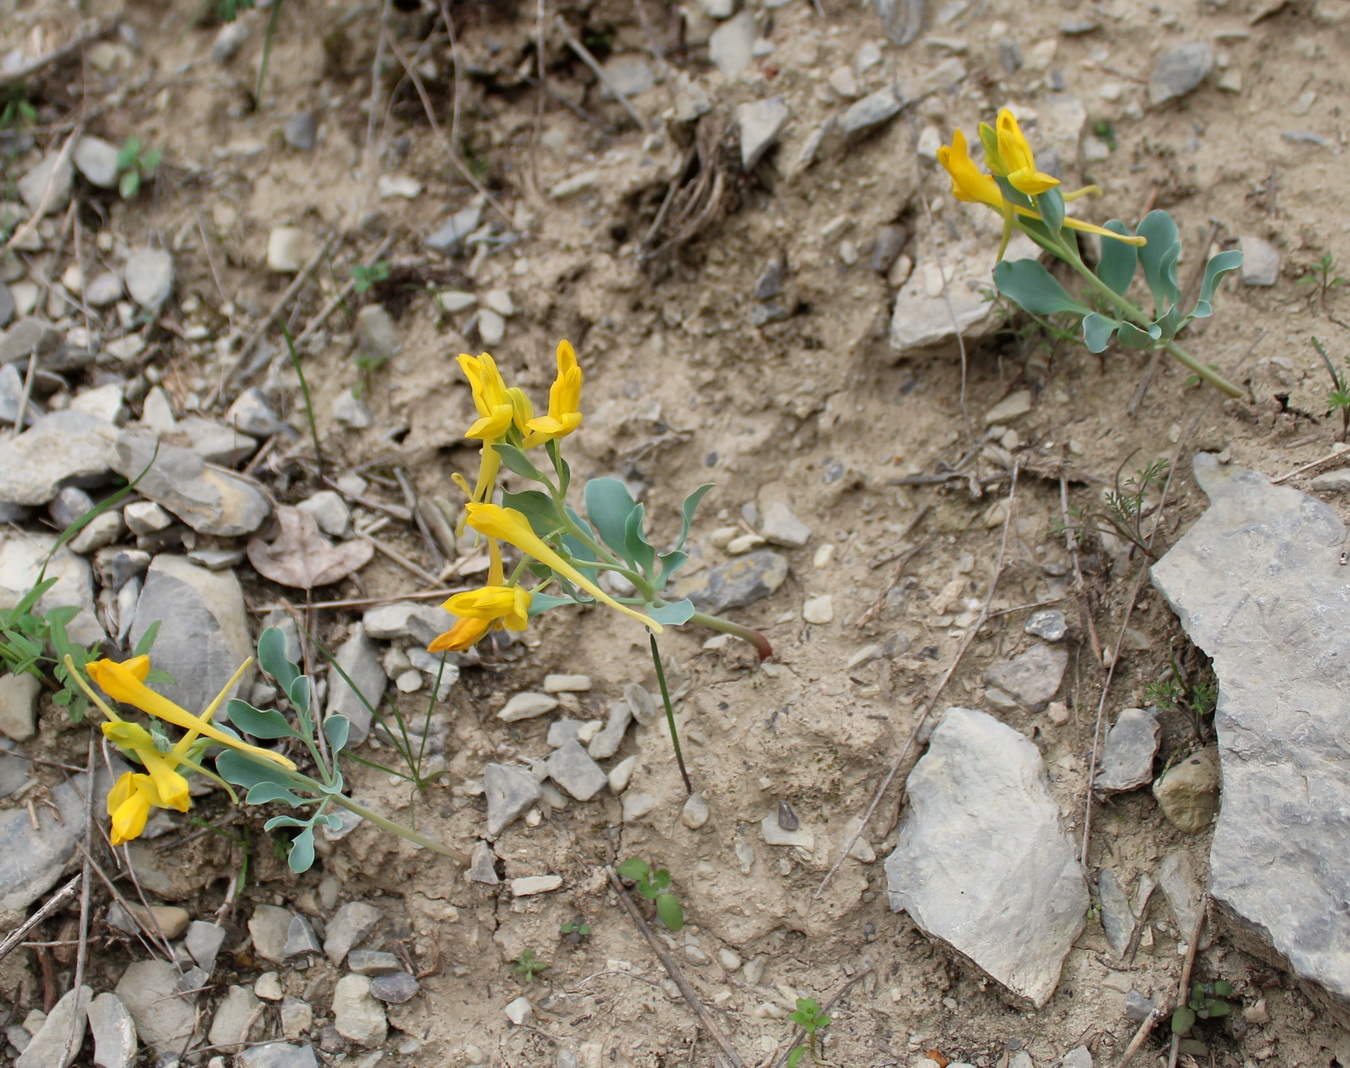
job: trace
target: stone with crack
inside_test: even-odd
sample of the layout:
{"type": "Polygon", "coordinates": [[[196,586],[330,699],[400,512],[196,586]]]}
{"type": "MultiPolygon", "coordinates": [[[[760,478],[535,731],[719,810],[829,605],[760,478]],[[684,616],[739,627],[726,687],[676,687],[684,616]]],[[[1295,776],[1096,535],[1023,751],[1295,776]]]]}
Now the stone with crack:
{"type": "Polygon", "coordinates": [[[487,803],[487,835],[495,837],[538,800],[541,792],[539,782],[531,772],[522,768],[499,764],[488,764],[484,772],[483,785],[487,803]]]}

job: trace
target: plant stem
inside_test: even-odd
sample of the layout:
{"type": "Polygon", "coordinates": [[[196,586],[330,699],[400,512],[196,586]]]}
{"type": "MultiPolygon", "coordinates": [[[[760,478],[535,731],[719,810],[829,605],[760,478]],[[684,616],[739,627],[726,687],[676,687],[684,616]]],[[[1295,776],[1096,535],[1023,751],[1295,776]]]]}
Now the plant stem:
{"type": "Polygon", "coordinates": [[[439,842],[378,814],[361,804],[341,794],[329,794],[332,801],[367,820],[384,830],[397,834],[416,844],[440,854],[457,860],[466,867],[470,865],[472,859],[462,851],[448,847],[439,842]]]}
{"type": "Polygon", "coordinates": [[[652,657],[663,702],[676,759],[687,793],[692,795],[694,791],[684,762],[666,678],[655,635],[649,633],[649,640],[652,657]]]}
{"type": "MultiPolygon", "coordinates": [[[[1075,252],[1068,256],[1062,256],[1092,287],[1138,326],[1147,328],[1150,321],[1142,309],[1115,292],[1084,264],[1081,257],[1075,252]]],[[[1239,398],[1243,396],[1243,391],[1212,369],[1206,366],[1179,346],[1174,340],[1169,340],[1162,347],[1200,378],[1231,397],[1239,398]]]]}
{"type": "Polygon", "coordinates": [[[756,648],[761,662],[773,656],[774,652],[769,640],[760,632],[720,617],[696,611],[687,622],[723,633],[731,634],[751,644],[756,648]]]}

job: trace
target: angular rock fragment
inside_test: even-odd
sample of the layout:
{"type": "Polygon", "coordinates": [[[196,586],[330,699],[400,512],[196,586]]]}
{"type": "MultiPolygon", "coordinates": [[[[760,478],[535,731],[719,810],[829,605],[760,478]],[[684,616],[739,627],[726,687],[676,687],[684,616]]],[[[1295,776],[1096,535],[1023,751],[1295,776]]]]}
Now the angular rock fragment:
{"type": "Polygon", "coordinates": [[[1083,872],[1070,837],[1063,831],[1039,750],[1023,735],[981,712],[951,707],[934,730],[928,753],[920,760],[906,781],[911,810],[895,849],[885,864],[892,910],[904,909],[925,932],[946,942],[981,967],[1018,998],[1042,1007],[1055,991],[1064,959],[1083,926],[1089,900],[1083,872]]]}

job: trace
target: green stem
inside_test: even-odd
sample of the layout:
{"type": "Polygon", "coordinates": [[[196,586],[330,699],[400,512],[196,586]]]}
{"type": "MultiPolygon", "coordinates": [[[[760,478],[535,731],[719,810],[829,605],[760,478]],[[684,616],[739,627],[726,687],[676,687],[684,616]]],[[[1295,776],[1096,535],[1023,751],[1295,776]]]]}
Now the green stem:
{"type": "MultiPolygon", "coordinates": [[[[1113,290],[1085,265],[1077,253],[1073,252],[1071,256],[1062,257],[1100,294],[1137,325],[1146,329],[1150,322],[1143,310],[1113,290]]],[[[1240,398],[1244,395],[1242,390],[1186,352],[1173,340],[1169,340],[1162,347],[1201,379],[1214,386],[1230,397],[1240,398]]]]}
{"type": "Polygon", "coordinates": [[[471,863],[471,858],[462,851],[448,847],[439,842],[378,814],[363,805],[341,794],[331,794],[332,801],[367,820],[384,830],[397,834],[414,843],[440,854],[457,860],[466,867],[471,863]]]}
{"type": "Polygon", "coordinates": [[[772,657],[774,652],[769,640],[760,632],[717,616],[701,612],[695,612],[687,622],[720,632],[730,634],[748,642],[756,648],[761,662],[772,657]]]}
{"type": "Polygon", "coordinates": [[[666,678],[655,635],[649,633],[650,649],[663,702],[676,759],[687,793],[692,795],[694,791],[683,757],[666,678]]]}

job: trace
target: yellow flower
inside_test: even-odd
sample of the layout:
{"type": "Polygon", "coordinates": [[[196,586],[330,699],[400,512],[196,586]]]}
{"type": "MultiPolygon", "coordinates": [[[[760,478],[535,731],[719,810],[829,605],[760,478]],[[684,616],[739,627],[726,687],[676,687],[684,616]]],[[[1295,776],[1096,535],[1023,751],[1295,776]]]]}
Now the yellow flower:
{"type": "Polygon", "coordinates": [[[468,618],[458,618],[450,630],[441,634],[429,644],[428,651],[433,653],[447,651],[460,651],[470,648],[485,636],[491,627],[491,623],[487,620],[468,618]]]}
{"type": "Polygon", "coordinates": [[[428,647],[428,652],[459,651],[473,646],[491,629],[507,628],[519,632],[528,627],[528,611],[533,594],[517,586],[504,585],[504,571],[499,542],[493,538],[488,538],[490,561],[487,584],[476,590],[454,595],[442,604],[442,608],[458,617],[450,630],[438,636],[428,647]]]}
{"type": "Polygon", "coordinates": [[[578,427],[583,419],[579,408],[582,374],[572,346],[566,339],[558,343],[556,353],[557,375],[550,389],[549,410],[548,415],[528,420],[527,447],[566,436],[578,427]]]}
{"type": "Polygon", "coordinates": [[[200,735],[227,747],[271,760],[289,770],[295,770],[295,764],[286,757],[267,749],[247,744],[225,733],[211,723],[210,719],[238,677],[239,672],[215,698],[201,716],[194,715],[146,686],[144,682],[150,669],[149,657],[141,656],[119,663],[106,659],[90,663],[87,667],[88,674],[113,701],[125,703],[191,733],[193,742],[200,735]]]}
{"type": "MultiPolygon", "coordinates": [[[[1033,152],[1011,111],[1005,108],[998,113],[997,122],[998,164],[1007,169],[1000,171],[1017,190],[1030,196],[1038,195],[1060,184],[1058,179],[1037,170],[1033,152]]],[[[996,162],[990,160],[991,170],[996,162]]]]}
{"type": "Polygon", "coordinates": [[[481,533],[508,543],[549,567],[556,573],[610,607],[640,621],[654,633],[660,633],[664,630],[660,624],[613,599],[535,534],[524,514],[518,511],[493,504],[472,502],[466,505],[469,526],[481,533]]]}
{"type": "Polygon", "coordinates": [[[458,358],[459,365],[470,382],[474,404],[480,417],[466,432],[466,437],[488,441],[493,441],[503,436],[512,424],[513,406],[503,379],[492,357],[485,352],[476,358],[462,353],[458,358]]]}
{"type": "Polygon", "coordinates": [[[139,836],[143,832],[152,807],[171,807],[163,804],[150,775],[127,772],[120,777],[108,794],[107,808],[111,821],[111,842],[115,847],[139,836]]]}
{"type": "MultiPolygon", "coordinates": [[[[1004,218],[1004,230],[999,252],[1001,260],[1014,226],[1029,232],[1020,220],[1044,221],[1037,212],[1007,200],[994,178],[981,172],[969,155],[967,142],[960,128],[954,131],[952,145],[938,148],[937,159],[951,177],[953,195],[960,201],[984,204],[998,211],[1004,218]]],[[[1066,215],[1063,225],[1071,229],[1092,233],[1137,246],[1146,245],[1146,239],[1136,235],[1122,235],[1066,215]]],[[[1071,200],[1090,192],[1101,192],[1096,186],[1090,186],[1063,196],[1065,200],[1071,200]]],[[[1004,153],[1003,136],[1000,132],[1000,155],[1004,153]]],[[[1009,134],[1009,145],[1014,151],[1018,148],[1009,134]]],[[[1006,158],[995,165],[1001,168],[1007,162],[1006,158]]],[[[1027,147],[1027,159],[1031,153],[1027,147]]],[[[1030,164],[1034,171],[1034,159],[1030,164]]]]}
{"type": "Polygon", "coordinates": [[[142,726],[124,721],[115,721],[102,724],[103,735],[122,751],[132,755],[145,767],[153,783],[157,796],[163,800],[156,803],[163,807],[172,807],[180,811],[187,811],[189,806],[189,785],[186,779],[176,770],[196,737],[192,732],[185,736],[186,746],[181,740],[170,753],[161,752],[156,746],[152,734],[142,726]]]}

